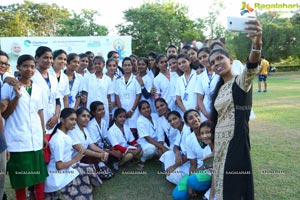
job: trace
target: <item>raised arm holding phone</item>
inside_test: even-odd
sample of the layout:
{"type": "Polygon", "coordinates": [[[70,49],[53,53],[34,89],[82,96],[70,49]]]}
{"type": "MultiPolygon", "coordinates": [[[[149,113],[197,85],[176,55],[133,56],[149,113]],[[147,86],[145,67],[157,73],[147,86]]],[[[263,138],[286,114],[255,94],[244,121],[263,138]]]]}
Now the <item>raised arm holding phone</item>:
{"type": "Polygon", "coordinates": [[[254,199],[254,194],[253,179],[250,154],[249,126],[248,124],[250,112],[252,105],[252,83],[257,71],[258,64],[262,47],[262,25],[254,18],[249,18],[246,23],[245,30],[250,31],[245,36],[251,39],[252,44],[248,58],[246,62],[246,68],[242,74],[236,76],[232,71],[232,58],[225,49],[221,48],[212,50],[209,55],[209,61],[211,66],[220,77],[213,95],[213,110],[212,119],[215,125],[215,142],[213,183],[216,199],[220,200],[245,199],[249,200],[254,199]]]}

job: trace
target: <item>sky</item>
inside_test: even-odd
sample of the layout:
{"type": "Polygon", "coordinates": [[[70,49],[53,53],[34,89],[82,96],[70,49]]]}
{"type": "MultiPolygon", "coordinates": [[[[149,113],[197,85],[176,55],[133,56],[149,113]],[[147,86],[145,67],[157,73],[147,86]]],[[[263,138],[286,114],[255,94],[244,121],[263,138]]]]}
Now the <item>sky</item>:
{"type": "MultiPolygon", "coordinates": [[[[155,2],[150,0],[72,0],[74,1],[68,0],[28,0],[35,3],[45,3],[49,4],[54,3],[58,5],[68,9],[70,11],[80,12],[80,10],[85,9],[90,9],[95,10],[99,12],[101,16],[97,20],[96,22],[109,28],[110,34],[116,33],[115,26],[123,22],[124,22],[123,17],[123,12],[131,8],[136,8],[146,2],[155,2]]],[[[199,0],[172,0],[187,6],[189,11],[187,14],[191,19],[201,18],[207,16],[209,8],[213,1],[211,0],[207,0],[203,1],[199,0]]],[[[23,0],[0,0],[1,5],[7,5],[15,3],[23,3],[23,0]]],[[[237,2],[236,9],[239,13],[240,0],[233,0],[237,2]]],[[[234,3],[227,3],[230,7],[234,6],[234,3]]]]}
{"type": "MultiPolygon", "coordinates": [[[[110,35],[116,35],[117,33],[115,26],[120,23],[124,22],[123,16],[124,16],[123,12],[131,8],[136,8],[146,2],[153,2],[156,0],[72,0],[28,0],[35,3],[45,3],[50,4],[54,3],[67,9],[70,11],[74,11],[78,13],[83,9],[89,9],[98,11],[101,16],[96,19],[97,23],[105,26],[109,29],[110,35]]],[[[252,6],[256,3],[287,3],[287,0],[217,0],[224,2],[225,7],[221,12],[219,18],[219,22],[225,26],[226,22],[226,16],[231,15],[240,15],[240,10],[242,6],[242,2],[244,1],[252,6]]],[[[212,5],[215,0],[174,0],[172,1],[177,2],[187,6],[189,11],[188,10],[187,16],[191,19],[202,18],[207,17],[208,11],[212,9],[212,5]]],[[[23,3],[25,0],[0,0],[0,5],[8,5],[16,3],[23,3]]],[[[300,8],[300,4],[299,0],[289,0],[288,3],[295,3],[299,2],[299,10],[300,8]]]]}

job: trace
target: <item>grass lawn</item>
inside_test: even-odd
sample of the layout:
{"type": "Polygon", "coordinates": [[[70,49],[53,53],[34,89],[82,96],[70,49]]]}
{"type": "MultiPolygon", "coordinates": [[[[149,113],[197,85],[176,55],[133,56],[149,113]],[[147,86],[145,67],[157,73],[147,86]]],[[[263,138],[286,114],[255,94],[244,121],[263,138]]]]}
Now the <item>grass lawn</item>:
{"type": "MultiPolygon", "coordinates": [[[[288,200],[299,199],[300,195],[300,167],[297,167],[300,160],[299,156],[300,150],[300,122],[299,118],[300,114],[300,71],[296,72],[279,72],[271,74],[268,78],[269,88],[267,93],[257,93],[257,79],[254,80],[253,97],[253,106],[256,118],[250,122],[251,146],[252,162],[254,175],[255,193],[256,199],[261,200],[279,200],[286,199],[288,200]]],[[[127,167],[124,171],[119,171],[113,179],[104,182],[103,186],[94,190],[94,199],[113,200],[121,199],[124,200],[149,200],[147,199],[165,200],[172,199],[171,194],[174,187],[171,183],[167,182],[164,175],[159,173],[161,170],[161,166],[158,160],[150,160],[146,165],[145,171],[142,174],[136,171],[134,166],[127,167]]],[[[6,183],[9,199],[13,199],[13,192],[10,188],[9,183],[6,183]]]]}

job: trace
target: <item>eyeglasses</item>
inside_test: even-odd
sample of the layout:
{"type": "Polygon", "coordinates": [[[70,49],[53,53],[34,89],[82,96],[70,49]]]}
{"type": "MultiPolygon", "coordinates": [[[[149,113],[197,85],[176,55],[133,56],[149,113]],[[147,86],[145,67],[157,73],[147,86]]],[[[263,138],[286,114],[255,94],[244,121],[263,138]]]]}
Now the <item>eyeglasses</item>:
{"type": "Polygon", "coordinates": [[[0,61],[0,65],[4,65],[6,67],[10,66],[9,65],[9,63],[5,62],[7,63],[0,61]]]}

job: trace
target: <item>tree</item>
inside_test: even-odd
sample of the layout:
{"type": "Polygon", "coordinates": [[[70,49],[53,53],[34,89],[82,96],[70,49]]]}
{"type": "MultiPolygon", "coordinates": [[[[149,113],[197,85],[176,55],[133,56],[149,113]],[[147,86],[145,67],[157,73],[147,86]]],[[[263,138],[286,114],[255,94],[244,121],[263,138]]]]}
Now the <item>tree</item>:
{"type": "Polygon", "coordinates": [[[24,4],[14,4],[7,6],[0,6],[1,14],[0,12],[1,24],[1,36],[50,36],[55,35],[58,28],[58,20],[66,18],[69,16],[69,12],[65,9],[61,9],[58,5],[54,4],[50,5],[46,4],[36,4],[29,1],[25,1],[24,4]]]}
{"type": "Polygon", "coordinates": [[[103,36],[108,34],[108,29],[104,26],[96,24],[94,21],[95,16],[99,15],[99,13],[95,11],[91,10],[86,10],[84,8],[80,14],[75,14],[77,13],[73,12],[72,16],[66,19],[59,21],[60,26],[62,27],[58,30],[57,31],[57,35],[62,36],[103,36]]]}
{"type": "Polygon", "coordinates": [[[6,6],[0,6],[0,25],[1,27],[0,32],[0,36],[4,37],[21,36],[87,36],[108,35],[108,29],[104,26],[99,25],[95,23],[94,17],[100,14],[95,11],[91,10],[82,10],[80,15],[75,13],[70,14],[68,10],[64,8],[60,8],[57,4],[34,3],[26,0],[23,4],[14,4],[6,6]]]}
{"type": "Polygon", "coordinates": [[[208,18],[207,16],[204,20],[204,22],[206,29],[206,34],[209,39],[220,38],[224,37],[225,35],[225,28],[219,23],[218,22],[218,18],[220,15],[221,10],[225,9],[224,8],[224,4],[222,0],[215,0],[213,4],[210,6],[209,11],[208,18]]]}
{"type": "Polygon", "coordinates": [[[131,35],[133,42],[133,53],[140,56],[145,56],[151,51],[155,51],[161,53],[165,52],[165,48],[170,44],[174,44],[178,46],[179,42],[183,39],[191,40],[198,39],[202,39],[203,35],[202,31],[198,29],[197,24],[190,20],[185,14],[187,12],[187,8],[180,4],[172,2],[165,2],[161,3],[146,3],[137,8],[132,8],[125,11],[124,16],[126,23],[117,25],[120,35],[131,35]]]}

